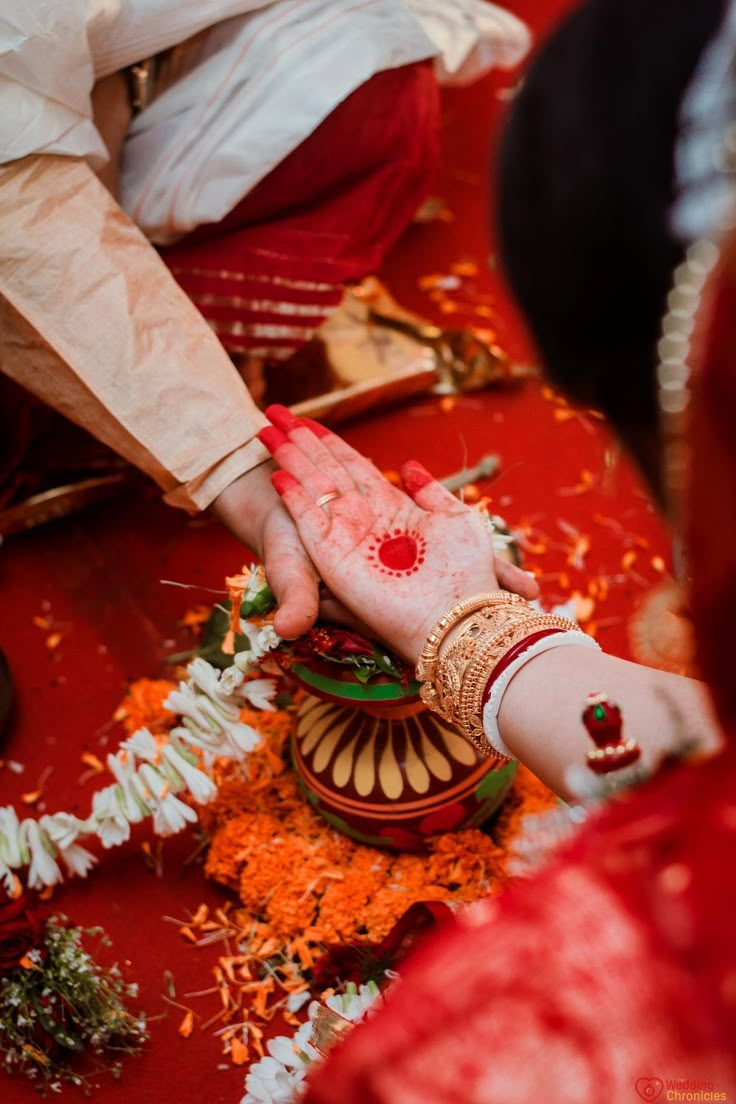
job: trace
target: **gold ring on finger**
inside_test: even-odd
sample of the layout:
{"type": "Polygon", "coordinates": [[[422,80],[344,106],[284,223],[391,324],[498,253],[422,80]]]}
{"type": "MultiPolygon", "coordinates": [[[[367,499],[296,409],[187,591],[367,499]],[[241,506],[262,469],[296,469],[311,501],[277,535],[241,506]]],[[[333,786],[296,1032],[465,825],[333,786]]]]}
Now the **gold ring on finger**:
{"type": "Polygon", "coordinates": [[[323,495],[316,500],[316,506],[323,507],[340,496],[340,491],[334,490],[323,495]]]}

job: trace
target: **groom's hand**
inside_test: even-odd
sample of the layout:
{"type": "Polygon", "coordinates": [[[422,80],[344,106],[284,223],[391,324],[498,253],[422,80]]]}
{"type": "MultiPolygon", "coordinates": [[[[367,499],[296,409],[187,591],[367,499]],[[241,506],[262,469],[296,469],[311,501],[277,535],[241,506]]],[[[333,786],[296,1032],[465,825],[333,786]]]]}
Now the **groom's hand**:
{"type": "Polygon", "coordinates": [[[239,540],[256,554],[263,563],[269,584],[279,605],[274,619],[274,629],[281,637],[292,639],[308,631],[316,620],[319,608],[318,577],[301,541],[295,526],[271,483],[271,475],[276,466],[268,463],[253,469],[238,478],[221,493],[212,505],[212,512],[239,540]]]}

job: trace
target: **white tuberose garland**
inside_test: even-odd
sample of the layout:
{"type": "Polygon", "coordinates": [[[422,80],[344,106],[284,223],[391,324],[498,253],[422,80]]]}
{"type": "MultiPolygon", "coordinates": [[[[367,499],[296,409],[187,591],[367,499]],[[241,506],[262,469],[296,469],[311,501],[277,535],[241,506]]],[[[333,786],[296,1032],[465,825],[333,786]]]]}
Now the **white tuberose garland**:
{"type": "MultiPolygon", "coordinates": [[[[278,1036],[265,1042],[268,1055],[251,1065],[245,1080],[246,1093],[239,1104],[293,1104],[300,1099],[306,1089],[305,1078],[310,1067],[323,1060],[311,1042],[316,1014],[322,1006],[319,1001],[312,1001],[309,1006],[307,1019],[292,1036],[278,1036]]],[[[359,987],[349,982],[344,993],[332,995],[324,1000],[324,1005],[339,1016],[355,1025],[372,1013],[380,1002],[381,992],[374,981],[359,987]]]]}
{"type": "MultiPolygon", "coordinates": [[[[217,789],[207,770],[218,756],[242,761],[261,740],[256,730],[238,719],[245,703],[255,708],[272,710],[275,682],[269,679],[243,680],[279,639],[268,625],[254,634],[244,622],[241,626],[249,639],[251,650],[236,656],[236,665],[220,672],[200,657],[187,664],[188,680],[170,693],[164,704],[182,719],[166,736],[156,737],[144,727],[123,742],[115,755],[108,755],[107,764],[116,781],[93,795],[91,813],[85,820],[64,812],[19,820],[12,806],[0,807],[0,880],[11,895],[18,889],[18,871],[28,867],[26,883],[33,890],[63,882],[63,875],[57,859],[62,860],[69,875],[85,876],[98,859],[77,841],[95,835],[107,850],[129,839],[131,825],[152,816],[154,832],[163,836],[174,834],[198,818],[196,812],[176,795],[189,794],[199,805],[211,801],[217,789]]],[[[253,571],[244,596],[251,599],[266,585],[261,569],[253,571]]]]}

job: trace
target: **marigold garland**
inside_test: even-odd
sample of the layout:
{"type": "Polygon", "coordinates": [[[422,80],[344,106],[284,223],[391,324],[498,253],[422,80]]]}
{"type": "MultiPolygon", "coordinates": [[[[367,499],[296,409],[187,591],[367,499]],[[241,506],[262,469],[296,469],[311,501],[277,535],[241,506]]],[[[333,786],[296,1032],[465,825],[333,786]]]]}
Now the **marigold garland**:
{"type": "Polygon", "coordinates": [[[364,846],[333,830],[306,802],[288,762],[288,741],[294,725],[294,707],[260,715],[244,709],[241,720],[257,726],[264,739],[245,764],[218,763],[214,769],[219,791],[214,801],[200,811],[200,820],[211,841],[205,869],[208,875],[237,894],[240,904],[227,904],[214,912],[201,905],[179,933],[194,946],[218,945],[223,951],[213,969],[220,1006],[207,1023],[218,1023],[224,1051],[238,1066],[264,1056],[264,1030],[275,1018],[298,1028],[297,1010],[310,991],[321,987],[313,968],[327,949],[339,945],[366,947],[365,961],[369,964],[372,950],[415,901],[467,901],[498,892],[511,875],[508,866],[510,845],[522,829],[523,818],[552,809],[557,799],[528,771],[521,766],[512,791],[494,822],[492,837],[474,828],[432,839],[425,855],[397,854],[364,846]]]}
{"type": "Polygon", "coordinates": [[[492,836],[474,828],[438,836],[428,842],[427,855],[380,851],[357,842],[331,828],[307,803],[293,773],[284,769],[293,716],[282,710],[259,723],[264,741],[244,765],[242,778],[222,779],[215,800],[203,811],[202,822],[212,839],[205,869],[209,876],[237,892],[253,923],[266,925],[266,938],[279,940],[281,953],[288,954],[290,942],[303,938],[313,954],[332,942],[358,939],[379,941],[414,902],[433,899],[466,901],[497,892],[507,879],[505,864],[507,842],[518,830],[521,816],[552,807],[555,798],[527,772],[522,771],[515,795],[510,798],[492,836]]]}

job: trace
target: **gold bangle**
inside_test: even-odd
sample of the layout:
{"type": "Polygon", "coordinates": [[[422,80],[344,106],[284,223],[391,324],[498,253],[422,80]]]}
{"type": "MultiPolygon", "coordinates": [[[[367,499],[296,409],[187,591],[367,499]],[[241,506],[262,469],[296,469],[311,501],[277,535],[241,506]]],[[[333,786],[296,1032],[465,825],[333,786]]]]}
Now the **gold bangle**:
{"type": "Polygon", "coordinates": [[[464,672],[456,708],[457,723],[463,734],[484,755],[498,755],[485,736],[483,724],[483,711],[485,692],[494,670],[505,654],[528,636],[545,629],[557,629],[567,632],[580,632],[578,624],[566,618],[552,614],[537,614],[508,626],[499,633],[486,635],[478,644],[464,672]]]}
{"type": "Polygon", "coordinates": [[[500,604],[521,604],[531,609],[524,599],[510,592],[502,591],[495,591],[475,595],[457,604],[440,617],[431,629],[416,665],[416,679],[421,682],[432,681],[436,669],[439,647],[450,631],[467,615],[475,612],[484,607],[500,604]]]}
{"type": "Polygon", "coordinates": [[[459,635],[450,643],[446,651],[439,657],[433,681],[422,696],[426,704],[442,715],[450,723],[459,723],[457,710],[461,688],[465,673],[478,648],[484,642],[536,615],[536,610],[525,604],[499,604],[491,607],[487,607],[468,617],[462,625],[459,635]]]}

